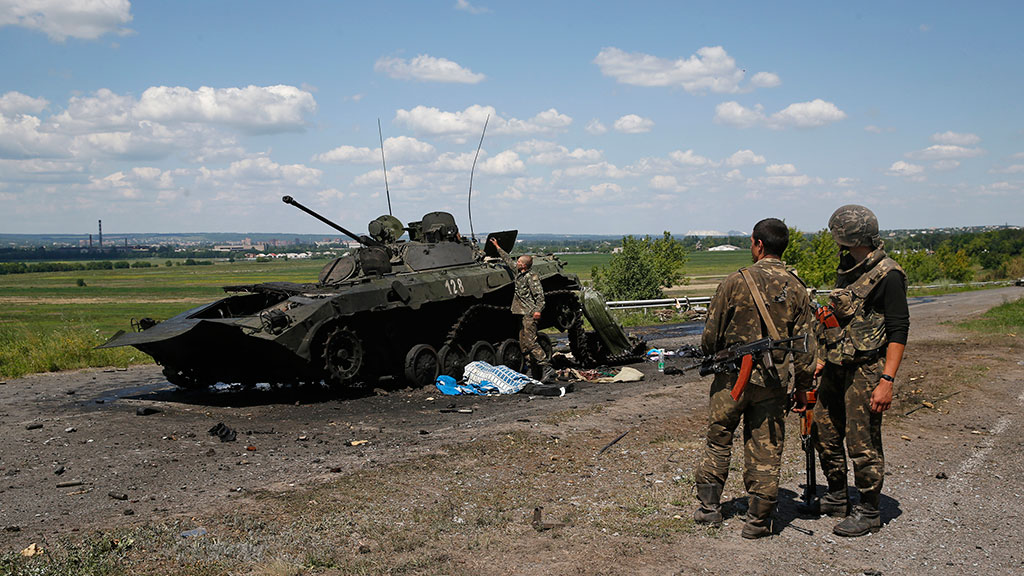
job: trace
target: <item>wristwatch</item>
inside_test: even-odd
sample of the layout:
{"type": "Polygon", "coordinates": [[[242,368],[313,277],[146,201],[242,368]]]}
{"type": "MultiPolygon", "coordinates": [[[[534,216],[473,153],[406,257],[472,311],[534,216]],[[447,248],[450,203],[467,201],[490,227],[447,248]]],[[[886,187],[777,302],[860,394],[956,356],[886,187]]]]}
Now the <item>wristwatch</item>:
{"type": "Polygon", "coordinates": [[[887,381],[891,383],[894,382],[894,377],[886,374],[881,374],[880,378],[887,381]]]}

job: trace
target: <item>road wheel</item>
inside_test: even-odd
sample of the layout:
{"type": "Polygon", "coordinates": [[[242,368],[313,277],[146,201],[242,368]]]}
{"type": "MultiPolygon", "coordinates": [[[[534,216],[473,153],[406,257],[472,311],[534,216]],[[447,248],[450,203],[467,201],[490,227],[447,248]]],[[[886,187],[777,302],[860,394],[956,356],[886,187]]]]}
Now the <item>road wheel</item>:
{"type": "Polygon", "coordinates": [[[440,373],[450,376],[458,380],[463,377],[464,368],[467,362],[467,356],[464,350],[456,344],[452,345],[445,344],[438,352],[438,356],[440,367],[440,373]]]}
{"type": "Polygon", "coordinates": [[[434,383],[440,371],[439,357],[434,348],[425,344],[417,344],[410,349],[406,356],[405,361],[404,375],[407,382],[412,386],[423,387],[434,383]]]}
{"type": "Polygon", "coordinates": [[[499,346],[497,350],[497,362],[517,372],[521,372],[523,368],[524,358],[518,340],[514,339],[505,339],[499,346]]]}
{"type": "Polygon", "coordinates": [[[481,340],[474,343],[468,354],[468,361],[482,361],[492,365],[495,365],[497,356],[495,349],[490,343],[481,340]]]}
{"type": "Polygon", "coordinates": [[[364,360],[364,353],[361,339],[350,329],[346,327],[338,327],[325,340],[323,356],[325,369],[330,380],[334,385],[346,385],[351,383],[355,380],[363,366],[364,360]]]}

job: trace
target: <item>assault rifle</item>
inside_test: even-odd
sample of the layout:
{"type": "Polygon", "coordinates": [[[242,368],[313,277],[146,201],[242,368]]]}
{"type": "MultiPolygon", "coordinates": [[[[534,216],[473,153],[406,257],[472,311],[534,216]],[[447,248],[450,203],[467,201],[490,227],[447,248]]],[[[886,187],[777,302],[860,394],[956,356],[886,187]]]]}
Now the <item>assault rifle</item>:
{"type": "MultiPolygon", "coordinates": [[[[813,408],[816,403],[816,389],[806,390],[806,402],[805,411],[797,413],[800,418],[800,428],[801,446],[805,453],[806,475],[806,481],[802,498],[805,504],[809,505],[816,497],[816,478],[814,441],[813,434],[816,430],[813,426],[813,408]]],[[[790,411],[796,406],[796,389],[790,395],[790,411]]]]}
{"type": "Polygon", "coordinates": [[[671,372],[666,369],[666,374],[677,371],[681,373],[698,367],[700,376],[712,374],[738,371],[739,375],[732,389],[731,394],[734,400],[738,401],[751,375],[756,357],[761,357],[765,367],[773,366],[771,352],[776,350],[786,352],[807,353],[809,336],[805,334],[783,339],[775,340],[767,338],[748,343],[736,344],[714,354],[705,357],[696,347],[690,346],[681,349],[675,354],[680,357],[692,357],[696,359],[692,364],[677,367],[671,372]]]}

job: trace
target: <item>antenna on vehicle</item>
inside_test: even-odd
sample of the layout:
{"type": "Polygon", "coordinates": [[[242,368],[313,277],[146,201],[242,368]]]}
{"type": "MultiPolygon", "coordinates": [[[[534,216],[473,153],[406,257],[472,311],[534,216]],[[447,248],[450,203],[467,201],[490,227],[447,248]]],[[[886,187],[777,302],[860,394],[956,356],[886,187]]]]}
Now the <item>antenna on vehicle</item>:
{"type": "Polygon", "coordinates": [[[471,237],[475,245],[476,241],[475,234],[473,228],[471,205],[473,176],[475,171],[475,168],[486,130],[487,125],[489,121],[489,113],[486,118],[481,137],[476,153],[471,171],[471,174],[469,188],[468,209],[469,215],[469,221],[471,232],[471,237]]]}
{"type": "Polygon", "coordinates": [[[387,179],[386,166],[383,144],[382,132],[380,119],[378,117],[378,128],[380,140],[381,148],[382,162],[388,207],[389,211],[389,215],[393,215],[391,206],[390,197],[387,179]]]}

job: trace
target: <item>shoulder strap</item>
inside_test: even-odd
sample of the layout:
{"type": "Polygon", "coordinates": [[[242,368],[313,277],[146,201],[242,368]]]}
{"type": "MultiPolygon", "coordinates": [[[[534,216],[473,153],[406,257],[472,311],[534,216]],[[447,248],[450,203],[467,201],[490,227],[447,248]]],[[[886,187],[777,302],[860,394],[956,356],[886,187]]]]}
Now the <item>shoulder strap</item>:
{"type": "Polygon", "coordinates": [[[763,300],[759,290],[756,287],[748,269],[743,267],[740,271],[744,279],[756,305],[760,315],[767,328],[769,336],[774,340],[779,340],[780,336],[763,300]]]}
{"type": "Polygon", "coordinates": [[[875,265],[872,269],[865,273],[848,287],[849,290],[860,298],[866,298],[879,282],[892,270],[900,270],[902,273],[902,268],[891,258],[885,257],[875,265]]]}

